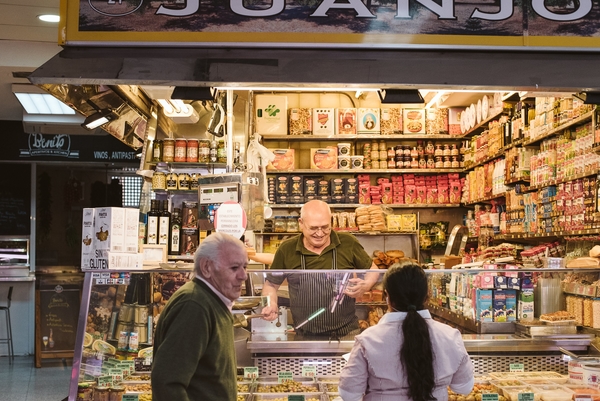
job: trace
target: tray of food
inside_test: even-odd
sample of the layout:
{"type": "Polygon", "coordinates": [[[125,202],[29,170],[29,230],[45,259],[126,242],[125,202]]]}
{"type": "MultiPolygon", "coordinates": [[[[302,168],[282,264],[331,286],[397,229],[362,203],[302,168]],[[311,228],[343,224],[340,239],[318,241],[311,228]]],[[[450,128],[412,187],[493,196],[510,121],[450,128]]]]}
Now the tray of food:
{"type": "Polygon", "coordinates": [[[535,394],[540,396],[540,401],[569,401],[573,399],[573,391],[563,386],[559,385],[541,385],[537,386],[534,386],[535,394]]]}
{"type": "Polygon", "coordinates": [[[237,384],[237,392],[240,393],[249,393],[253,391],[254,383],[253,383],[249,381],[238,381],[237,384]]]}
{"type": "Polygon", "coordinates": [[[246,393],[238,392],[237,396],[236,401],[247,401],[252,398],[250,393],[246,393]]]}
{"type": "MultiPolygon", "coordinates": [[[[288,401],[288,394],[258,394],[254,393],[249,400],[254,401],[288,401]]],[[[314,392],[310,393],[303,393],[305,401],[321,401],[322,393],[317,393],[314,392]]]]}
{"type": "Polygon", "coordinates": [[[126,392],[130,393],[135,392],[137,393],[150,392],[152,391],[150,382],[122,382],[121,384],[124,388],[126,392]]]}
{"type": "Polygon", "coordinates": [[[253,392],[260,393],[315,393],[320,392],[319,388],[317,383],[311,382],[312,383],[304,382],[300,382],[295,380],[282,383],[264,382],[258,382],[256,388],[253,392]]]}
{"type": "Polygon", "coordinates": [[[541,372],[490,372],[489,375],[495,380],[516,380],[539,379],[543,379],[548,380],[554,383],[566,383],[568,379],[568,376],[559,374],[559,373],[551,371],[543,371],[541,372]]]}
{"type": "Polygon", "coordinates": [[[574,316],[568,311],[555,311],[557,312],[548,313],[540,315],[540,321],[546,324],[575,324],[576,321],[574,316]]]}
{"type": "Polygon", "coordinates": [[[524,393],[534,393],[534,401],[541,401],[540,395],[536,393],[536,389],[531,386],[506,386],[499,389],[499,390],[502,395],[505,396],[508,401],[518,401],[519,394],[524,393]]]}

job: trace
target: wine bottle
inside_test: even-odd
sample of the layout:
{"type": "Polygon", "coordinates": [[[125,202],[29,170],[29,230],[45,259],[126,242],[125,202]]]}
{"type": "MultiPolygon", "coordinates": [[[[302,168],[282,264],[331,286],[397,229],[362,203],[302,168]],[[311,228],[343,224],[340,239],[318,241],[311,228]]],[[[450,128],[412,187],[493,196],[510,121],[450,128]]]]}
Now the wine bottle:
{"type": "Polygon", "coordinates": [[[161,203],[161,208],[159,217],[158,234],[158,245],[168,245],[169,241],[169,234],[171,213],[168,210],[167,200],[163,200],[161,203]]]}
{"type": "Polygon", "coordinates": [[[169,231],[169,247],[168,251],[169,255],[180,255],[181,233],[181,227],[182,221],[181,217],[180,208],[174,208],[169,231]]]}
{"type": "Polygon", "coordinates": [[[151,209],[148,213],[147,237],[146,242],[147,244],[154,245],[158,244],[158,233],[159,223],[158,200],[151,200],[151,209]]]}

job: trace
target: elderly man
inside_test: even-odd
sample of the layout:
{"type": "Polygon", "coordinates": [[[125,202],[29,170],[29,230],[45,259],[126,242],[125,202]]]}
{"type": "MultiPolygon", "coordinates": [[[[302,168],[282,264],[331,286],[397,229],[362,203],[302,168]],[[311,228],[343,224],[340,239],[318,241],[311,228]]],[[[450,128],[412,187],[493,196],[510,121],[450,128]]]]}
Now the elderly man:
{"type": "MultiPolygon", "coordinates": [[[[269,275],[264,284],[262,294],[269,297],[270,305],[261,310],[267,320],[273,320],[278,316],[277,289],[287,277],[290,295],[290,304],[294,326],[298,326],[322,308],[327,309],[296,330],[305,335],[326,335],[339,337],[359,332],[358,319],[355,315],[355,303],[353,298],[359,298],[374,285],[378,278],[378,273],[367,273],[364,278],[349,278],[345,295],[339,304],[332,306],[331,302],[339,289],[341,275],[303,274],[269,275]]],[[[348,233],[331,231],[331,211],[327,203],[316,200],[303,204],[299,221],[301,234],[282,243],[275,254],[271,269],[286,269],[303,270],[318,269],[377,269],[371,258],[354,236],[348,233]]]]}
{"type": "Polygon", "coordinates": [[[232,308],[233,301],[240,297],[242,285],[246,279],[247,254],[243,242],[229,235],[221,233],[213,233],[202,242],[194,257],[195,278],[181,287],[169,300],[159,318],[154,335],[154,355],[151,378],[153,401],[185,401],[192,400],[215,401],[235,401],[237,393],[232,308]]]}

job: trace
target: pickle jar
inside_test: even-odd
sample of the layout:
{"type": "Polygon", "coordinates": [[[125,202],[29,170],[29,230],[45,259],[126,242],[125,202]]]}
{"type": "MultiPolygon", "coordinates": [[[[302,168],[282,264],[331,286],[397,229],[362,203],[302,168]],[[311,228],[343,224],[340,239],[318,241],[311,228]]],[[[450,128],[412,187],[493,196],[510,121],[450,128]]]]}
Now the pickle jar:
{"type": "Polygon", "coordinates": [[[187,157],[187,140],[182,138],[176,140],[175,144],[175,148],[174,161],[177,162],[185,162],[187,157]]]}
{"type": "Polygon", "coordinates": [[[198,144],[198,162],[202,163],[206,163],[210,162],[210,141],[208,140],[200,140],[198,144]]]}
{"type": "Polygon", "coordinates": [[[175,140],[170,138],[168,138],[163,140],[163,151],[162,160],[165,162],[173,162],[174,160],[175,144],[175,140]]]}
{"type": "Polygon", "coordinates": [[[217,153],[217,162],[220,163],[226,163],[227,161],[227,155],[226,151],[225,142],[222,140],[218,142],[217,153]]]}
{"type": "Polygon", "coordinates": [[[162,161],[163,153],[163,144],[162,140],[156,139],[153,144],[152,153],[152,162],[153,162],[157,163],[162,161]]]}
{"type": "Polygon", "coordinates": [[[273,228],[275,233],[283,233],[287,232],[287,222],[285,216],[275,216],[274,221],[273,228]]]}
{"type": "Polygon", "coordinates": [[[187,155],[186,160],[187,162],[196,163],[198,162],[199,140],[197,139],[188,139],[187,142],[187,155]]]}

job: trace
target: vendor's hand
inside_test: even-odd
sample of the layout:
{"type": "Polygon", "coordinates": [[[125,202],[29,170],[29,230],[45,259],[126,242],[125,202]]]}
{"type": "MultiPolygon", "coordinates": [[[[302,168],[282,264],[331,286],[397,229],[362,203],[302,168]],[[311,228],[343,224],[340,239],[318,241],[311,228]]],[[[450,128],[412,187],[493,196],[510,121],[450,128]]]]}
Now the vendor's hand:
{"type": "Polygon", "coordinates": [[[272,321],[276,319],[277,318],[279,314],[279,310],[277,306],[276,305],[274,306],[266,306],[262,309],[261,314],[263,315],[263,319],[268,321],[272,321]]]}
{"type": "Polygon", "coordinates": [[[353,278],[349,280],[348,284],[344,293],[352,298],[361,298],[363,294],[369,290],[367,283],[363,279],[357,278],[353,278]]]}

